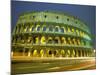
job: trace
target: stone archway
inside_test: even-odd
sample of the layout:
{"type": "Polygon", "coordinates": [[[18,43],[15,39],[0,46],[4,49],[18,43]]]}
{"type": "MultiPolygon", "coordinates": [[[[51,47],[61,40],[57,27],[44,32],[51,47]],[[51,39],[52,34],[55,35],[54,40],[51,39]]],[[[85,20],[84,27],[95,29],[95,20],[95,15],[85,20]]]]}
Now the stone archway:
{"type": "Polygon", "coordinates": [[[60,30],[59,26],[56,26],[55,28],[55,32],[59,32],[60,30]]]}
{"type": "Polygon", "coordinates": [[[48,41],[47,42],[48,44],[52,44],[53,42],[53,38],[52,37],[48,37],[48,41]]]}
{"type": "Polygon", "coordinates": [[[74,37],[72,40],[74,45],[77,45],[76,39],[74,37]]]}
{"type": "Polygon", "coordinates": [[[41,44],[46,44],[46,40],[45,36],[42,36],[41,39],[41,44]]]}
{"type": "Polygon", "coordinates": [[[71,57],[75,57],[76,52],[75,51],[73,48],[72,51],[71,57]]]}
{"type": "Polygon", "coordinates": [[[65,52],[62,48],[61,52],[61,56],[64,57],[65,57],[65,52]]]}
{"type": "Polygon", "coordinates": [[[52,50],[47,50],[47,57],[52,57],[52,50]]]}
{"type": "Polygon", "coordinates": [[[37,50],[34,50],[33,53],[33,57],[37,57],[38,55],[38,54],[37,50]]]}
{"type": "Polygon", "coordinates": [[[42,48],[40,51],[40,57],[44,57],[44,50],[42,48]]]}
{"type": "Polygon", "coordinates": [[[34,44],[38,44],[39,42],[39,38],[40,37],[37,36],[33,37],[33,42],[34,44]]]}
{"type": "Polygon", "coordinates": [[[55,45],[56,44],[60,44],[60,38],[59,37],[55,37],[54,40],[55,45]]]}
{"type": "Polygon", "coordinates": [[[71,53],[69,49],[68,49],[66,53],[66,56],[69,57],[70,57],[71,53]]]}
{"type": "Polygon", "coordinates": [[[49,54],[50,55],[52,55],[52,51],[50,49],[49,54]]]}
{"type": "Polygon", "coordinates": [[[56,57],[57,53],[56,49],[55,51],[53,51],[54,56],[56,57]]]}
{"type": "Polygon", "coordinates": [[[62,44],[66,44],[66,38],[65,37],[61,37],[61,42],[62,44]]]}
{"type": "Polygon", "coordinates": [[[70,37],[68,37],[68,44],[71,45],[72,45],[72,42],[70,37]]]}

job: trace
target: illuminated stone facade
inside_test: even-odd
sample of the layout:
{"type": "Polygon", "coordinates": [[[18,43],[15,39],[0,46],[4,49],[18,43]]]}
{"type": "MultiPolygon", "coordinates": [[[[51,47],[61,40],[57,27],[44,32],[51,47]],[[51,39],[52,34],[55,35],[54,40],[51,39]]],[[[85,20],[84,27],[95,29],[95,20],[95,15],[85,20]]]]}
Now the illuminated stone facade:
{"type": "Polygon", "coordinates": [[[89,29],[86,24],[77,18],[73,16],[63,13],[56,12],[44,11],[42,12],[34,12],[24,13],[20,15],[17,23],[13,31],[12,36],[12,57],[16,56],[37,57],[67,57],[65,58],[74,57],[91,57],[93,54],[93,48],[92,43],[91,34],[89,30],[89,29]]]}

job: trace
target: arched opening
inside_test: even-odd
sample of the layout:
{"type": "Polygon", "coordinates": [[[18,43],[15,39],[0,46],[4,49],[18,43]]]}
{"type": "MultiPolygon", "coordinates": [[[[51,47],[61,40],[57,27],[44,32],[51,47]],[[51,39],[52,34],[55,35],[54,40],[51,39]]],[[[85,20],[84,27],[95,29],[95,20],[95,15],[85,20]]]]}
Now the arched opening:
{"type": "Polygon", "coordinates": [[[23,50],[21,48],[18,52],[18,56],[22,56],[23,50]]]}
{"type": "Polygon", "coordinates": [[[70,33],[71,32],[70,27],[67,27],[68,32],[70,33]]]}
{"type": "Polygon", "coordinates": [[[29,31],[31,32],[33,27],[31,26],[30,25],[29,31]]]}
{"type": "Polygon", "coordinates": [[[59,19],[59,16],[56,16],[56,19],[59,19]]]}
{"type": "Polygon", "coordinates": [[[38,56],[38,54],[37,50],[34,50],[33,52],[33,56],[36,57],[38,56]]]}
{"type": "Polygon", "coordinates": [[[52,37],[48,37],[48,44],[52,44],[53,42],[53,41],[52,37]]]}
{"type": "Polygon", "coordinates": [[[51,26],[49,26],[49,31],[52,32],[53,31],[53,27],[51,26]]]}
{"type": "Polygon", "coordinates": [[[86,51],[84,49],[84,57],[86,57],[86,51]]]}
{"type": "Polygon", "coordinates": [[[87,58],[87,51],[85,51],[86,56],[87,58]]]}
{"type": "Polygon", "coordinates": [[[87,51],[87,57],[89,57],[89,51],[87,51]]]}
{"type": "Polygon", "coordinates": [[[18,43],[21,43],[22,37],[20,36],[18,36],[18,43]]]}
{"type": "Polygon", "coordinates": [[[64,37],[61,38],[61,43],[64,44],[66,44],[66,38],[64,37]]]}
{"type": "Polygon", "coordinates": [[[68,37],[68,42],[71,46],[72,43],[71,39],[72,38],[68,37]]]}
{"type": "Polygon", "coordinates": [[[35,28],[33,25],[32,29],[32,33],[35,29],[35,28]]]}
{"type": "Polygon", "coordinates": [[[40,37],[37,36],[33,37],[33,42],[34,44],[38,44],[39,42],[39,38],[40,37]]]}
{"type": "Polygon", "coordinates": [[[80,33],[81,38],[83,35],[81,30],[80,33]]]}
{"type": "Polygon", "coordinates": [[[24,32],[25,27],[23,23],[22,28],[22,32],[24,32]]]}
{"type": "Polygon", "coordinates": [[[75,31],[73,27],[72,29],[72,33],[76,32],[75,31]]]}
{"type": "Polygon", "coordinates": [[[74,45],[77,45],[76,39],[74,37],[73,40],[72,40],[74,45]]]}
{"type": "Polygon", "coordinates": [[[69,21],[69,18],[67,18],[67,21],[69,21]]]}
{"type": "Polygon", "coordinates": [[[56,26],[55,28],[55,32],[59,32],[59,26],[56,26]]]}
{"type": "Polygon", "coordinates": [[[54,51],[54,57],[56,55],[56,51],[54,51]]]}
{"type": "Polygon", "coordinates": [[[64,33],[64,28],[60,28],[60,32],[63,33],[64,33]]]}
{"type": "Polygon", "coordinates": [[[76,33],[79,37],[79,30],[76,30],[76,33]]]}
{"type": "Polygon", "coordinates": [[[50,57],[54,57],[53,51],[51,50],[49,50],[48,55],[50,57]]]}
{"type": "Polygon", "coordinates": [[[81,49],[80,51],[80,57],[82,57],[83,56],[82,51],[81,49]]]}
{"type": "Polygon", "coordinates": [[[58,39],[54,39],[54,43],[57,44],[58,44],[58,39]]]}
{"type": "Polygon", "coordinates": [[[29,26],[26,26],[26,32],[30,31],[29,30],[29,26]]]}
{"type": "Polygon", "coordinates": [[[27,42],[27,43],[31,44],[32,42],[32,37],[28,37],[27,42]]]}
{"type": "Polygon", "coordinates": [[[25,24],[24,26],[24,32],[28,31],[27,30],[27,26],[25,24]]]}
{"type": "Polygon", "coordinates": [[[59,53],[58,49],[54,51],[56,52],[54,53],[55,55],[55,57],[59,57],[59,53]]]}
{"type": "Polygon", "coordinates": [[[60,38],[59,37],[55,37],[54,40],[54,44],[60,44],[60,38]]]}
{"type": "Polygon", "coordinates": [[[82,55],[84,58],[84,50],[82,50],[82,55]]]}
{"type": "Polygon", "coordinates": [[[39,24],[36,28],[37,31],[40,31],[40,27],[39,24]]]}
{"type": "Polygon", "coordinates": [[[69,57],[70,57],[71,53],[69,49],[68,49],[66,53],[66,56],[69,57]]]}
{"type": "Polygon", "coordinates": [[[45,18],[47,18],[47,15],[44,15],[45,18]]]}
{"type": "Polygon", "coordinates": [[[45,36],[42,36],[41,39],[41,44],[46,44],[46,40],[45,36]]]}
{"type": "Polygon", "coordinates": [[[43,57],[44,55],[44,50],[42,48],[40,51],[40,57],[43,57]]]}
{"type": "Polygon", "coordinates": [[[43,26],[43,31],[46,31],[46,26],[43,26]]]}
{"type": "Polygon", "coordinates": [[[25,49],[24,54],[26,56],[28,56],[28,49],[25,49]]]}
{"type": "Polygon", "coordinates": [[[80,39],[77,39],[77,44],[80,45],[81,43],[80,44],[80,39]]]}
{"type": "Polygon", "coordinates": [[[78,50],[78,56],[81,57],[81,52],[82,51],[78,50]]]}
{"type": "Polygon", "coordinates": [[[52,51],[50,49],[49,54],[50,55],[52,55],[52,51]]]}
{"type": "Polygon", "coordinates": [[[63,50],[61,50],[61,56],[64,57],[65,57],[65,51],[63,50]]]}

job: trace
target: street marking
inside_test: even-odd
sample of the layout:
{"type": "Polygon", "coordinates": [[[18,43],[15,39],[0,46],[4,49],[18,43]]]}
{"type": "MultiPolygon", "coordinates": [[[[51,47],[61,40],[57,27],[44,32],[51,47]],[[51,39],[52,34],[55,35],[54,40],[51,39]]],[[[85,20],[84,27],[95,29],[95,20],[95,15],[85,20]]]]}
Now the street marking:
{"type": "Polygon", "coordinates": [[[47,69],[48,70],[60,69],[60,67],[55,67],[47,69]]]}

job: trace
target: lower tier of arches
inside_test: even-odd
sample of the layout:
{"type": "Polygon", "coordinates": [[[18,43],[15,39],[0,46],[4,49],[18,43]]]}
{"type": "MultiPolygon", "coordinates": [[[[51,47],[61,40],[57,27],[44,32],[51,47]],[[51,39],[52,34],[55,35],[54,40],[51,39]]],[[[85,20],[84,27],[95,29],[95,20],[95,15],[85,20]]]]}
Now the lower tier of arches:
{"type": "Polygon", "coordinates": [[[91,57],[93,55],[93,51],[92,50],[88,50],[76,49],[62,49],[64,48],[60,49],[55,49],[49,48],[45,48],[41,49],[43,48],[39,49],[32,49],[28,48],[18,49],[16,47],[16,50],[12,50],[11,53],[12,58],[14,56],[22,56],[35,57],[91,57]]]}

